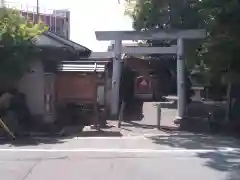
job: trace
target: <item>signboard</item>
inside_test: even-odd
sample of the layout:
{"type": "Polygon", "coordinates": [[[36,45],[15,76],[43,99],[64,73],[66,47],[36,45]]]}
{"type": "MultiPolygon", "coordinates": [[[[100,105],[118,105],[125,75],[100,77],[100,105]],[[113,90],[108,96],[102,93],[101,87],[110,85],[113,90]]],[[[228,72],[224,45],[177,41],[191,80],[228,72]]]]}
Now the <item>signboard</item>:
{"type": "Polygon", "coordinates": [[[148,86],[148,83],[145,79],[141,81],[140,85],[143,86],[148,86]]]}
{"type": "Polygon", "coordinates": [[[142,76],[141,76],[137,78],[135,82],[135,92],[137,93],[141,93],[139,94],[144,93],[152,93],[151,90],[151,85],[149,81],[145,78],[142,76]]]}

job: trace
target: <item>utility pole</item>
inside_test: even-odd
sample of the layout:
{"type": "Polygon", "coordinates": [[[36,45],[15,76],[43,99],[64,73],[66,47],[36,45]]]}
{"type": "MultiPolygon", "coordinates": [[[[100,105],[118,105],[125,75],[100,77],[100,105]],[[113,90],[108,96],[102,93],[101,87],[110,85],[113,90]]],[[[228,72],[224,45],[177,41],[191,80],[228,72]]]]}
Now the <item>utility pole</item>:
{"type": "Polygon", "coordinates": [[[39,0],[36,0],[37,8],[37,9],[36,16],[37,14],[36,22],[34,23],[39,23],[39,0]]]}

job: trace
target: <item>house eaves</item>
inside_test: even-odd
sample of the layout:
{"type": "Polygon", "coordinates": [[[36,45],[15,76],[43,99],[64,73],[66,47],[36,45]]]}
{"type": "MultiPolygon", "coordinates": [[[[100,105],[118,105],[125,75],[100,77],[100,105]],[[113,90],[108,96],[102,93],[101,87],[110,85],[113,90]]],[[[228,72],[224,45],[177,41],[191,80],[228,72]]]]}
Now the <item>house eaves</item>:
{"type": "Polygon", "coordinates": [[[50,47],[66,49],[70,52],[77,56],[77,57],[82,58],[82,57],[85,58],[90,56],[91,52],[92,51],[83,46],[72,41],[66,39],[52,32],[48,31],[47,31],[45,32],[44,32],[40,35],[33,38],[31,41],[33,44],[39,47],[50,47]]]}

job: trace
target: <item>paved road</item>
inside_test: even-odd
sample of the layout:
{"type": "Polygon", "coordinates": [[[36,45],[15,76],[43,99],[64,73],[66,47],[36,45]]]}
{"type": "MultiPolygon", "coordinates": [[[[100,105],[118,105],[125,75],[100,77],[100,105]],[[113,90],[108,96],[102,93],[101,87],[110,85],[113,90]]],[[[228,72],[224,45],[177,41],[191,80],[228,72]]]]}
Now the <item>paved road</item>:
{"type": "Polygon", "coordinates": [[[77,180],[81,179],[88,180],[144,180],[148,179],[153,180],[165,179],[170,180],[190,180],[194,179],[199,180],[240,180],[240,146],[238,141],[234,139],[226,137],[216,137],[204,135],[184,134],[160,134],[152,136],[147,135],[118,137],[83,137],[59,140],[49,139],[27,142],[22,141],[14,145],[4,144],[0,145],[0,172],[2,180],[77,180]]]}

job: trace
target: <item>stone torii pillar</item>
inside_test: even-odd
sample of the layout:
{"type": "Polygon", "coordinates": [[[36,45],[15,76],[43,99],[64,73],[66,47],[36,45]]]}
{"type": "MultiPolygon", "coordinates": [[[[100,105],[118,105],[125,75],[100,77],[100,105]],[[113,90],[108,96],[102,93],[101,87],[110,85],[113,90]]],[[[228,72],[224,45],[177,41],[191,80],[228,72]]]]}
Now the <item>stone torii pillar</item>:
{"type": "Polygon", "coordinates": [[[111,114],[116,116],[119,110],[119,95],[120,83],[122,68],[121,56],[122,54],[122,42],[120,39],[116,39],[114,45],[114,50],[113,65],[112,80],[111,103],[111,114]]]}

